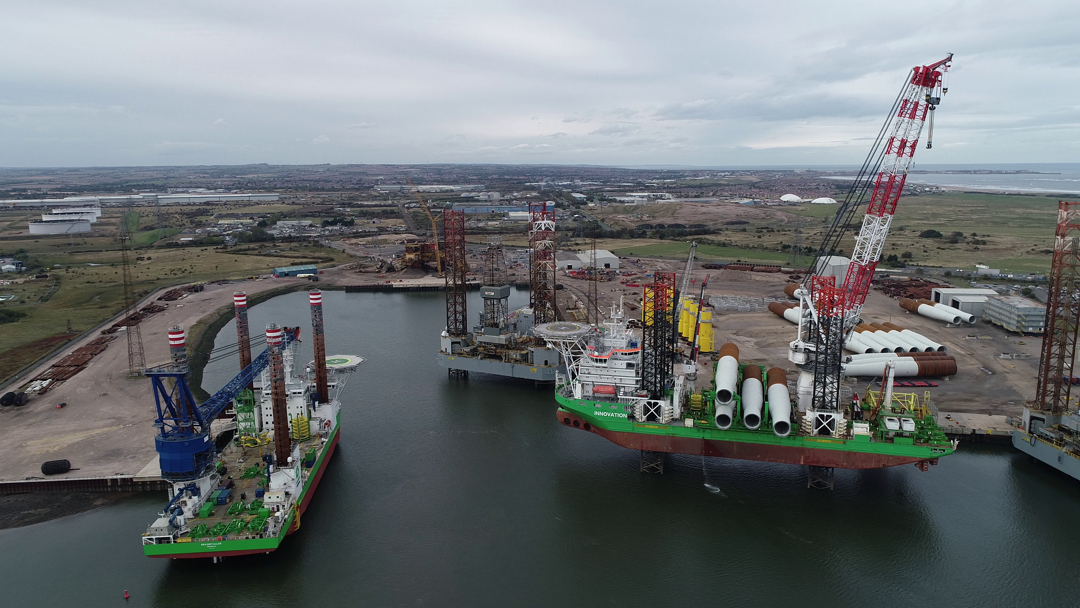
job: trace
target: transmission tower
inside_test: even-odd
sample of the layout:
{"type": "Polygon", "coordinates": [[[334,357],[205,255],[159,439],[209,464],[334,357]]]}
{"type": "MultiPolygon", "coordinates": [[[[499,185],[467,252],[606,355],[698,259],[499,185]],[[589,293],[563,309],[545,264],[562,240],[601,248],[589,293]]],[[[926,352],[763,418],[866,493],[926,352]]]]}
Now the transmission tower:
{"type": "MultiPolygon", "coordinates": [[[[137,309],[137,299],[135,295],[130,264],[130,251],[132,244],[132,235],[128,224],[129,208],[124,206],[120,224],[120,232],[119,237],[122,260],[123,287],[126,319],[128,324],[126,328],[129,368],[129,377],[134,377],[142,375],[145,364],[145,357],[139,321],[134,319],[137,309]]],[[[139,220],[136,214],[136,228],[139,220]]]]}
{"type": "Polygon", "coordinates": [[[534,313],[534,321],[536,325],[556,321],[554,294],[555,278],[555,215],[553,203],[549,212],[549,201],[540,203],[529,203],[528,207],[530,215],[529,233],[530,245],[530,305],[534,313]]]}
{"type": "Polygon", "coordinates": [[[1080,202],[1070,202],[1060,201],[1055,244],[1045,316],[1044,331],[1035,404],[1035,408],[1057,414],[1063,414],[1069,411],[1072,371],[1075,358],[1077,337],[1080,326],[1080,217],[1080,202]]]}

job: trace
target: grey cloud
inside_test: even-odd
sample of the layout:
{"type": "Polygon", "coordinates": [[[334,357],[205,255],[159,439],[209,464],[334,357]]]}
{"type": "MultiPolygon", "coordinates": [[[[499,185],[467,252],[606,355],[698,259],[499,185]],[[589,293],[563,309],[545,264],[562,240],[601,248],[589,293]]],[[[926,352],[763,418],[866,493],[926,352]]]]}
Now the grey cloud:
{"type": "Polygon", "coordinates": [[[906,14],[934,14],[934,19],[898,19],[895,5],[848,0],[819,3],[719,3],[712,0],[681,0],[660,11],[648,3],[552,0],[544,4],[473,1],[454,5],[425,0],[407,4],[318,0],[305,3],[197,0],[168,4],[123,0],[97,3],[57,0],[9,0],[0,19],[0,96],[0,166],[182,163],[353,162],[361,152],[366,162],[513,161],[521,155],[543,154],[546,162],[678,164],[858,163],[866,138],[875,134],[910,66],[957,51],[951,91],[939,113],[935,149],[922,162],[1022,162],[1016,143],[1039,148],[1042,161],[1073,161],[1080,85],[1080,14],[1070,2],[979,0],[943,4],[932,0],[910,0],[906,14]],[[1023,94],[1002,83],[1006,76],[1022,78],[1023,94]]]}

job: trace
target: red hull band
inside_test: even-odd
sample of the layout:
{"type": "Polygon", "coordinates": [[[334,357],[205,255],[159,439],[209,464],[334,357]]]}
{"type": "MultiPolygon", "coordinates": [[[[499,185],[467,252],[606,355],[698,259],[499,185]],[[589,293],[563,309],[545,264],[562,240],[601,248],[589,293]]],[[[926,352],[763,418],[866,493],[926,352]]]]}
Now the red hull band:
{"type": "Polygon", "coordinates": [[[571,427],[576,420],[580,429],[599,435],[616,444],[628,449],[685,454],[799,465],[852,469],[872,469],[928,462],[925,458],[854,452],[844,450],[822,449],[749,443],[608,430],[596,428],[571,412],[557,411],[557,419],[566,426],[565,418],[569,418],[571,427]]]}
{"type": "MultiPolygon", "coordinates": [[[[301,517],[311,502],[322,476],[335,452],[340,436],[340,430],[338,430],[326,453],[321,466],[312,482],[310,487],[305,494],[304,499],[299,505],[299,512],[301,517]]],[[[290,535],[298,530],[295,518],[286,535],[290,535]]]]}

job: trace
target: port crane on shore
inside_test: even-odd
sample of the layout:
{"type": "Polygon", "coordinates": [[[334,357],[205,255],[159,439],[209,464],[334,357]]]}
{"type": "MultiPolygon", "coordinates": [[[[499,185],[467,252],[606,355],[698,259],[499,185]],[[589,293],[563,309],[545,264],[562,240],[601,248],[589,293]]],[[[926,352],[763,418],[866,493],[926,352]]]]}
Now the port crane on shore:
{"type": "Polygon", "coordinates": [[[427,216],[431,224],[431,236],[434,249],[435,259],[437,271],[440,277],[444,274],[443,270],[442,255],[440,251],[437,227],[436,221],[428,206],[420,193],[419,188],[415,186],[409,177],[405,177],[412,188],[420,206],[427,216]]]}
{"type": "Polygon", "coordinates": [[[801,368],[797,391],[799,409],[807,412],[813,435],[833,435],[843,420],[843,409],[840,402],[841,364],[844,343],[857,324],[921,135],[928,116],[931,124],[926,148],[932,147],[933,114],[948,89],[943,82],[953,59],[952,53],[940,61],[912,68],[854,181],[825,235],[809,272],[795,295],[800,303],[798,337],[789,346],[789,360],[801,368]],[[851,258],[841,284],[825,272],[824,259],[834,254],[849,224],[865,203],[866,209],[851,258]]]}

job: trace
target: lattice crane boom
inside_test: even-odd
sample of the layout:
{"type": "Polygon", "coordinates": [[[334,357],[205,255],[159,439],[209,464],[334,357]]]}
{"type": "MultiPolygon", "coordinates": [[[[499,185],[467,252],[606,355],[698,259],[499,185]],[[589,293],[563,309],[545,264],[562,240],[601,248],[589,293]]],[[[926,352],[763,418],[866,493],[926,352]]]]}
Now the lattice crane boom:
{"type": "Polygon", "coordinates": [[[791,345],[789,358],[807,373],[813,373],[812,392],[800,393],[800,407],[812,410],[813,434],[831,434],[839,428],[841,358],[844,342],[859,320],[875,271],[925,123],[947,90],[943,85],[942,76],[950,67],[953,56],[951,52],[944,60],[912,68],[859,172],[825,236],[805,281],[796,294],[800,301],[799,336],[791,345]],[[837,286],[834,276],[823,275],[822,259],[834,254],[849,224],[865,202],[866,208],[843,283],[837,286]]]}
{"type": "Polygon", "coordinates": [[[946,58],[933,64],[913,68],[910,80],[901,94],[900,106],[893,120],[891,134],[887,142],[860,231],[856,237],[855,246],[843,285],[847,310],[845,316],[853,326],[865,301],[897,204],[902,193],[918,142],[928,114],[939,103],[942,92],[942,73],[947,70],[952,58],[951,54],[946,58]]]}
{"type": "Polygon", "coordinates": [[[417,198],[422,209],[427,216],[431,224],[431,234],[435,252],[436,265],[439,276],[443,275],[442,255],[440,252],[436,221],[428,206],[420,193],[419,188],[416,187],[407,175],[406,178],[412,188],[417,198]]]}

